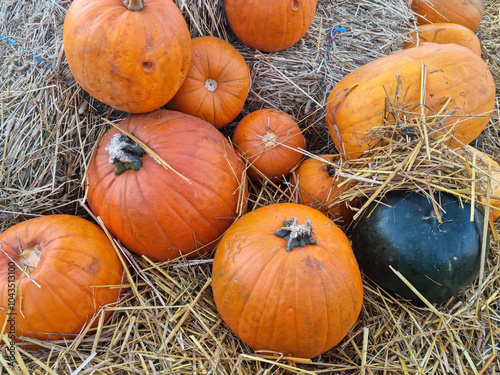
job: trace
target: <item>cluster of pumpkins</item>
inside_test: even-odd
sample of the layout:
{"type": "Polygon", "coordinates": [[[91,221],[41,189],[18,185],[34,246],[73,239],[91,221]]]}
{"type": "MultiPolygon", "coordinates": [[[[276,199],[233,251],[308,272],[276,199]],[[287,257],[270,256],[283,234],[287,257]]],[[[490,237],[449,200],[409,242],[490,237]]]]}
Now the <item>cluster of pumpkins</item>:
{"type": "MultiPolygon", "coordinates": [[[[350,220],[356,203],[337,205],[333,203],[342,191],[333,166],[315,158],[304,160],[292,178],[303,204],[285,203],[269,205],[248,212],[249,180],[280,182],[299,164],[307,144],[297,124],[289,115],[274,109],[264,109],[248,114],[237,124],[231,143],[218,129],[232,122],[241,112],[251,86],[249,70],[242,55],[226,41],[210,36],[191,39],[185,20],[172,0],[74,0],[68,11],[64,26],[64,49],[72,74],[83,89],[102,102],[132,115],[113,125],[100,140],[88,166],[86,196],[94,215],[102,220],[105,229],[131,251],[155,261],[166,261],[182,256],[189,259],[209,254],[215,249],[212,284],[215,303],[225,323],[253,349],[277,351],[291,356],[311,358],[328,350],[342,340],[355,323],[362,308],[363,290],[359,266],[347,235],[330,219],[350,220]]],[[[57,339],[78,333],[100,306],[118,301],[124,288],[108,287],[123,285],[125,261],[102,229],[85,219],[68,215],[53,215],[19,223],[0,235],[2,271],[14,287],[0,285],[0,306],[16,316],[15,337],[28,336],[40,339],[57,339]]],[[[365,135],[381,121],[376,112],[384,103],[382,85],[390,85],[398,71],[403,74],[412,97],[420,99],[421,66],[424,62],[428,68],[426,101],[429,111],[440,109],[443,97],[452,98],[450,105],[454,116],[487,114],[457,123],[450,117],[442,126],[453,129],[450,147],[457,140],[467,145],[485,128],[494,104],[494,83],[487,67],[475,51],[453,44],[429,43],[381,58],[348,74],[329,94],[326,119],[333,139],[343,158],[356,158],[379,141],[365,135]]],[[[241,42],[265,52],[281,51],[297,42],[305,33],[314,16],[316,0],[302,0],[266,2],[279,8],[261,12],[257,1],[224,0],[225,10],[230,27],[241,42]]],[[[365,248],[376,242],[373,237],[356,239],[365,248]]]]}

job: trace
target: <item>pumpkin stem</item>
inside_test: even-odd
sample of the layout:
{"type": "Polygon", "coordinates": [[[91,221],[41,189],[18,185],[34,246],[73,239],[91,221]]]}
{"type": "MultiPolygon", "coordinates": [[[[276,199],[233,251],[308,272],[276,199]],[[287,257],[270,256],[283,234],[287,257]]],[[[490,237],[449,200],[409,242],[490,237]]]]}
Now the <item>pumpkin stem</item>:
{"type": "Polygon", "coordinates": [[[140,11],[144,9],[144,0],[122,0],[122,3],[128,10],[133,11],[140,11]]]}
{"type": "MultiPolygon", "coordinates": [[[[32,247],[23,249],[19,255],[14,261],[29,275],[37,266],[40,260],[42,254],[40,245],[38,244],[32,247]]],[[[17,272],[22,272],[18,269],[16,269],[17,272]]]]}
{"type": "Polygon", "coordinates": [[[309,218],[306,218],[306,225],[298,224],[298,220],[294,217],[290,220],[284,220],[284,227],[274,232],[275,235],[281,238],[284,238],[287,242],[286,250],[287,252],[292,250],[296,247],[303,247],[309,244],[313,245],[317,244],[317,242],[312,235],[313,228],[312,227],[312,223],[309,218]]]}
{"type": "Polygon", "coordinates": [[[336,172],[335,168],[332,165],[328,164],[326,168],[327,168],[327,172],[329,176],[333,178],[335,176],[336,172]]]}
{"type": "Polygon", "coordinates": [[[145,153],[144,149],[141,147],[128,136],[121,134],[115,134],[111,140],[110,144],[105,148],[110,154],[109,162],[115,165],[114,175],[119,175],[130,169],[137,170],[141,169],[142,165],[142,157],[145,153]]]}

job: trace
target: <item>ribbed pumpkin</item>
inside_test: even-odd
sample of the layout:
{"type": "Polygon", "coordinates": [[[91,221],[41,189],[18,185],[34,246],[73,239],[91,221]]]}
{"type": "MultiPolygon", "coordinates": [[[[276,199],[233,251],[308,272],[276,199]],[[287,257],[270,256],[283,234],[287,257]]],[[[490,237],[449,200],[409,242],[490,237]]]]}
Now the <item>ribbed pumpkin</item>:
{"type": "MultiPolygon", "coordinates": [[[[17,223],[0,234],[0,320],[6,322],[5,310],[10,313],[5,332],[13,341],[20,341],[21,336],[30,337],[42,340],[73,339],[99,310],[104,305],[116,303],[119,298],[124,274],[124,270],[117,254],[104,232],[96,225],[80,217],[68,215],[49,215],[17,223]]],[[[96,319],[92,326],[96,326],[100,319],[96,319]]],[[[104,315],[109,316],[112,311],[107,311],[104,315]]]]}
{"type": "Polygon", "coordinates": [[[156,109],[166,104],[182,85],[189,68],[191,57],[191,37],[186,23],[178,7],[170,0],[126,0],[122,1],[118,0],[75,0],[70,6],[65,18],[63,34],[64,48],[69,67],[77,83],[89,94],[113,108],[132,113],[145,113],[156,109]]]}
{"type": "Polygon", "coordinates": [[[302,155],[299,149],[305,150],[306,142],[300,128],[294,119],[288,115],[280,111],[272,109],[262,109],[253,112],[244,117],[238,124],[234,132],[232,139],[235,148],[249,162],[250,166],[247,172],[250,177],[256,180],[262,180],[266,178],[274,182],[284,179],[290,174],[292,169],[300,162],[302,155]]]}
{"type": "Polygon", "coordinates": [[[220,128],[228,124],[240,114],[250,89],[250,74],[248,66],[239,51],[226,41],[212,36],[205,36],[192,39],[192,56],[191,65],[184,83],[176,94],[167,105],[168,109],[177,110],[201,118],[213,124],[216,128],[220,128]]]}
{"type": "Polygon", "coordinates": [[[345,179],[336,174],[338,167],[339,159],[338,155],[318,155],[317,157],[313,157],[303,160],[298,168],[293,172],[291,181],[294,189],[300,198],[301,203],[312,207],[330,215],[334,219],[339,219],[341,225],[351,222],[354,212],[353,207],[357,206],[359,202],[338,202],[342,195],[352,187],[352,183],[345,184],[345,179]]]}
{"type": "Polygon", "coordinates": [[[245,212],[248,192],[244,164],[224,136],[209,123],[196,117],[173,111],[157,110],[151,113],[131,116],[119,123],[120,127],[130,133],[149,148],[167,164],[167,168],[156,161],[140,146],[115,128],[110,129],[102,138],[88,169],[88,201],[95,215],[100,216],[108,229],[129,249],[156,261],[172,259],[184,253],[193,258],[215,248],[215,243],[225,230],[229,227],[239,214],[245,212]]]}
{"type": "Polygon", "coordinates": [[[480,42],[476,34],[466,27],[455,23],[435,23],[433,24],[428,24],[420,25],[417,32],[413,32],[408,35],[411,41],[403,43],[405,48],[411,48],[423,43],[428,42],[443,44],[453,43],[461,45],[468,48],[480,56],[481,56],[481,47],[480,42]]]}
{"type": "Polygon", "coordinates": [[[490,206],[491,204],[489,217],[491,221],[496,221],[500,216],[500,165],[487,154],[469,145],[467,145],[462,148],[455,149],[465,160],[467,160],[472,168],[474,161],[474,153],[476,156],[475,166],[483,172],[478,172],[475,176],[481,176],[481,178],[476,177],[476,183],[480,190],[485,191],[487,190],[488,183],[486,179],[486,174],[488,173],[489,167],[491,172],[490,177],[490,206]]]}
{"type": "Polygon", "coordinates": [[[293,45],[303,37],[313,20],[316,9],[317,0],[275,0],[271,1],[249,0],[244,1],[238,0],[224,0],[225,14],[231,29],[239,40],[248,46],[266,52],[274,52],[286,49],[293,45]]]}
{"type": "Polygon", "coordinates": [[[319,211],[307,206],[291,203],[267,205],[250,212],[238,219],[226,232],[218,245],[214,259],[212,275],[212,285],[215,302],[222,319],[237,336],[253,349],[276,351],[288,356],[311,358],[329,350],[343,339],[356,322],[362,306],[363,292],[361,277],[349,240],[335,224],[319,211]]]}
{"type": "MultiPolygon", "coordinates": [[[[374,147],[381,142],[376,129],[385,122],[381,117],[386,109],[391,112],[386,106],[389,98],[392,102],[398,92],[403,103],[395,103],[394,106],[403,106],[407,116],[421,116],[422,68],[423,63],[427,68],[425,95],[425,114],[431,117],[440,112],[446,103],[440,122],[454,135],[444,142],[454,148],[469,143],[479,135],[488,123],[495,104],[495,86],[491,72],[485,62],[476,54],[467,48],[454,44],[427,43],[421,46],[397,52],[372,61],[346,75],[332,90],[327,100],[326,119],[330,134],[338,150],[350,159],[358,157],[365,151],[374,147]],[[398,75],[401,85],[397,85],[398,75]]],[[[443,136],[444,130],[436,120],[436,132],[430,136],[443,136]]],[[[393,120],[388,116],[387,121],[393,120]]]]}
{"type": "Polygon", "coordinates": [[[413,0],[411,6],[417,17],[418,24],[438,23],[447,22],[460,24],[475,32],[484,14],[484,0],[413,0]]]}

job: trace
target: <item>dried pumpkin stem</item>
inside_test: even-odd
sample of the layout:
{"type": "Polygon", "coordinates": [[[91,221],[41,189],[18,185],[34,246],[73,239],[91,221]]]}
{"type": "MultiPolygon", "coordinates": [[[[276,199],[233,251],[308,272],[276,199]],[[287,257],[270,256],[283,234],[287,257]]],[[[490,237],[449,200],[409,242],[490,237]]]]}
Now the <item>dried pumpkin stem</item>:
{"type": "Polygon", "coordinates": [[[40,260],[42,253],[40,245],[35,245],[35,246],[23,249],[21,253],[15,260],[15,261],[20,267],[22,269],[29,275],[37,266],[40,260]]]}
{"type": "Polygon", "coordinates": [[[306,225],[302,224],[298,224],[298,219],[294,217],[290,220],[284,220],[284,227],[274,232],[275,235],[286,240],[287,244],[286,249],[287,252],[292,250],[297,247],[304,247],[309,244],[313,245],[317,244],[317,242],[312,235],[313,228],[312,227],[312,223],[309,218],[306,218],[306,225]]]}
{"type": "Polygon", "coordinates": [[[144,9],[144,0],[123,0],[122,3],[128,10],[135,11],[140,11],[144,9]]]}
{"type": "Polygon", "coordinates": [[[115,166],[114,174],[119,175],[130,169],[137,170],[141,169],[142,165],[142,157],[145,153],[144,149],[141,147],[128,136],[121,134],[115,134],[111,140],[110,144],[105,148],[110,154],[109,162],[115,166]]]}

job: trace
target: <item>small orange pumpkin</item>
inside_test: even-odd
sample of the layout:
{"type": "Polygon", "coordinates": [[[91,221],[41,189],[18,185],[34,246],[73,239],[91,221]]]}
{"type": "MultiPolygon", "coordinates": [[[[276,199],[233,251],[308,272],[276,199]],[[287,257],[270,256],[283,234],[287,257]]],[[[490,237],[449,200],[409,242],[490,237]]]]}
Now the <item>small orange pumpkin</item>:
{"type": "Polygon", "coordinates": [[[250,167],[247,172],[250,177],[256,180],[267,178],[274,182],[284,179],[291,173],[292,168],[298,164],[302,157],[300,149],[304,150],[306,146],[305,138],[295,120],[283,112],[273,109],[262,109],[253,112],[244,117],[238,124],[234,132],[232,139],[236,149],[248,160],[250,167]]]}
{"type": "Polygon", "coordinates": [[[170,109],[180,111],[203,119],[213,124],[216,128],[220,128],[228,124],[240,114],[250,89],[250,74],[249,69],[242,55],[230,44],[224,40],[211,36],[204,36],[192,39],[192,56],[191,65],[184,83],[176,94],[166,106],[170,109]]]}
{"type": "Polygon", "coordinates": [[[271,1],[251,0],[224,0],[224,7],[227,20],[231,29],[239,40],[248,46],[266,52],[274,52],[286,49],[293,45],[303,37],[311,24],[315,14],[317,0],[275,0],[271,1]]]}
{"type": "MultiPolygon", "coordinates": [[[[495,207],[496,209],[490,207],[490,213],[489,217],[492,222],[496,221],[500,216],[500,193],[500,165],[487,154],[469,145],[454,150],[472,165],[473,161],[473,155],[476,154],[476,166],[486,173],[488,172],[488,168],[491,168],[490,195],[493,196],[490,200],[490,205],[495,207]]],[[[482,190],[486,191],[488,185],[484,179],[478,179],[476,182],[480,188],[482,190]]]]}
{"type": "MultiPolygon", "coordinates": [[[[356,69],[347,75],[333,88],[327,100],[326,119],[330,134],[338,150],[349,159],[357,158],[365,151],[371,149],[382,142],[376,130],[385,123],[381,116],[386,109],[387,101],[404,91],[402,103],[396,104],[403,107],[408,116],[420,116],[420,109],[422,85],[422,67],[424,63],[427,68],[425,95],[425,114],[432,117],[446,106],[440,118],[443,125],[449,133],[444,142],[453,148],[468,144],[479,135],[488,123],[495,104],[495,85],[491,72],[482,58],[464,46],[453,44],[426,43],[421,46],[400,51],[375,60],[356,69]],[[402,86],[397,84],[398,75],[402,86]]],[[[434,136],[443,136],[445,132],[440,123],[436,121],[434,136]]]]}
{"type": "MultiPolygon", "coordinates": [[[[120,287],[124,277],[124,271],[121,261],[105,233],[97,225],[77,216],[67,215],[49,215],[17,223],[0,234],[0,320],[7,323],[5,334],[15,341],[19,341],[22,336],[43,340],[73,339],[99,310],[102,306],[118,302],[121,291],[120,287]],[[7,319],[5,311],[9,311],[11,318],[7,319]]],[[[91,327],[96,327],[99,319],[96,319],[91,327]]],[[[107,311],[104,316],[109,316],[112,311],[107,311]]]]}
{"type": "Polygon", "coordinates": [[[423,43],[428,42],[443,44],[452,43],[458,44],[468,48],[480,56],[481,56],[481,47],[480,42],[475,33],[466,27],[458,24],[450,23],[436,23],[432,24],[428,24],[420,25],[417,32],[413,32],[409,34],[410,41],[404,43],[404,48],[411,48],[423,43]]]}
{"type": "Polygon", "coordinates": [[[166,104],[182,85],[189,68],[191,57],[191,37],[186,23],[179,9],[172,0],[126,0],[122,1],[116,0],[75,0],[69,7],[64,23],[63,38],[65,54],[72,74],[83,90],[102,102],[114,108],[131,113],[143,113],[152,111],[166,104]]]}
{"type": "Polygon", "coordinates": [[[236,221],[226,232],[218,245],[214,259],[212,274],[212,286],[215,303],[223,320],[236,335],[253,349],[279,352],[287,356],[311,358],[328,351],[343,339],[356,322],[362,306],[363,288],[359,269],[349,241],[344,232],[322,213],[308,206],[291,203],[284,203],[265,206],[249,212],[236,221]]]}
{"type": "Polygon", "coordinates": [[[440,23],[447,22],[460,24],[475,32],[484,14],[484,0],[413,0],[411,6],[417,17],[417,20],[420,25],[432,23],[440,23]]]}
{"type": "Polygon", "coordinates": [[[342,225],[350,222],[355,212],[353,208],[359,205],[355,202],[349,203],[338,203],[339,198],[352,186],[352,183],[339,186],[346,179],[336,175],[339,159],[338,155],[318,155],[317,157],[313,157],[303,160],[298,168],[293,172],[291,181],[299,196],[302,204],[308,205],[324,213],[328,213],[334,220],[338,219],[342,225]]]}
{"type": "Polygon", "coordinates": [[[192,258],[205,254],[215,248],[217,240],[240,214],[246,212],[248,192],[244,164],[223,134],[206,121],[177,111],[157,110],[146,114],[132,115],[119,123],[120,127],[151,149],[167,166],[161,165],[138,144],[115,128],[110,129],[102,138],[88,168],[88,201],[95,215],[100,216],[110,232],[132,251],[156,261],[163,261],[185,255],[192,258]]]}

